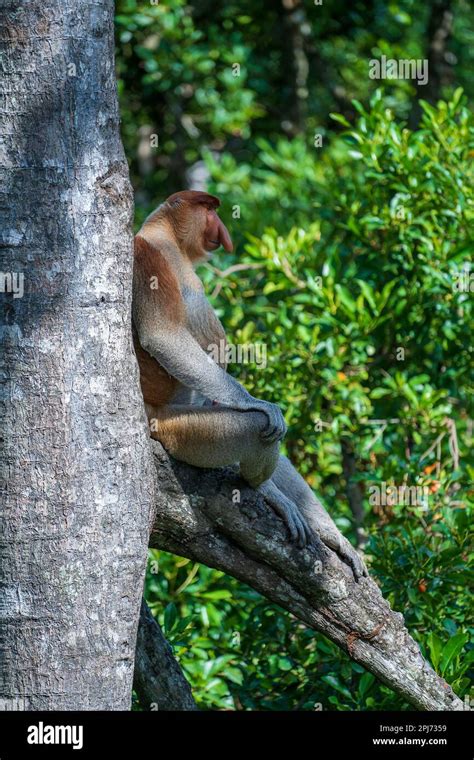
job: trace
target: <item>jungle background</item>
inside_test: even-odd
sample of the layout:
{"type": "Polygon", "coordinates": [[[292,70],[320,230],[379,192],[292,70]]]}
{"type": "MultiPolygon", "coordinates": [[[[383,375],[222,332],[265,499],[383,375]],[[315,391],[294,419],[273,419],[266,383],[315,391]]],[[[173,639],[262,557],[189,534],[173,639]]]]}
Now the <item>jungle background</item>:
{"type": "MultiPolygon", "coordinates": [[[[250,1],[118,0],[116,22],[117,63],[123,139],[136,195],[136,227],[170,193],[189,187],[207,189],[222,199],[221,214],[236,245],[233,255],[218,253],[201,271],[210,297],[234,344],[264,344],[267,354],[266,368],[251,362],[229,367],[253,394],[282,405],[289,428],[284,449],[322,499],[341,530],[362,549],[374,577],[435,668],[461,697],[468,698],[473,654],[469,616],[470,511],[474,499],[472,349],[474,277],[470,269],[473,250],[474,64],[474,13],[468,0],[329,2],[282,0],[250,1]],[[427,59],[430,78],[425,86],[409,79],[370,79],[370,59],[427,59]],[[375,488],[421,486],[425,498],[407,505],[401,498],[374,499],[375,488]]],[[[181,558],[151,551],[145,595],[172,645],[201,709],[310,710],[408,709],[408,705],[329,642],[236,580],[181,558]]]]}

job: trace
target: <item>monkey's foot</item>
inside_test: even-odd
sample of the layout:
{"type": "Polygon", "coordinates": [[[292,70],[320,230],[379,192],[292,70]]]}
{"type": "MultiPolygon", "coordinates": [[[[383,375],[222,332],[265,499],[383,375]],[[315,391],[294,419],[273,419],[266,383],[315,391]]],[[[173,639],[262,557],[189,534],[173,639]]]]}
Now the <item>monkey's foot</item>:
{"type": "Polygon", "coordinates": [[[300,548],[312,543],[315,532],[322,542],[337,554],[341,560],[351,567],[356,581],[361,577],[368,575],[367,569],[358,553],[346,538],[340,533],[327,515],[323,512],[323,520],[319,514],[312,514],[311,527],[307,522],[305,517],[293,501],[280,491],[272,481],[267,481],[261,484],[258,488],[277,515],[283,519],[289,531],[291,541],[295,542],[300,548]]]}
{"type": "Polygon", "coordinates": [[[290,540],[295,543],[301,549],[311,542],[312,534],[311,529],[298,509],[290,501],[287,509],[286,504],[280,515],[284,521],[290,533],[290,540]]]}
{"type": "Polygon", "coordinates": [[[277,515],[283,520],[288,529],[291,541],[296,543],[299,548],[302,548],[312,541],[312,530],[295,504],[288,498],[270,481],[267,481],[258,487],[277,515]]]}
{"type": "Polygon", "coordinates": [[[364,563],[359,554],[347,539],[339,533],[336,528],[331,525],[324,525],[317,525],[317,533],[321,540],[340,557],[340,559],[350,566],[353,572],[356,582],[360,578],[369,574],[364,563]]]}

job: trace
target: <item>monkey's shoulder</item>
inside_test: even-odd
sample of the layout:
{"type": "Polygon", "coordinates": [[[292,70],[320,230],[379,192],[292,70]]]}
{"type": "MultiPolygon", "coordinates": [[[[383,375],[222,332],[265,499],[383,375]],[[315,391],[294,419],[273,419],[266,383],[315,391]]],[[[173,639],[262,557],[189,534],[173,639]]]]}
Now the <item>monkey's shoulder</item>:
{"type": "Polygon", "coordinates": [[[134,275],[142,278],[146,278],[150,281],[155,279],[156,283],[150,282],[148,283],[151,287],[154,283],[157,291],[162,288],[169,289],[179,290],[178,280],[171,263],[166,255],[165,251],[138,235],[136,235],[134,245],[134,275]]]}
{"type": "Polygon", "coordinates": [[[154,308],[157,308],[170,319],[175,322],[182,322],[184,317],[184,308],[181,296],[179,281],[171,263],[164,252],[157,246],[138,235],[135,237],[134,256],[134,269],[133,273],[134,287],[134,294],[139,290],[141,294],[154,304],[154,308]]]}

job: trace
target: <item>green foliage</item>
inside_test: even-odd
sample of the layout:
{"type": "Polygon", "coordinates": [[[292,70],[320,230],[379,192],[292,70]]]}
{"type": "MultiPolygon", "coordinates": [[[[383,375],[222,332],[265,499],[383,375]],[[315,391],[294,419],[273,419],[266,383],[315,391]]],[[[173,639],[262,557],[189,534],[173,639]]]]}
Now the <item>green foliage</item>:
{"type": "MultiPolygon", "coordinates": [[[[248,365],[236,369],[253,393],[282,402],[289,426],[286,448],[315,489],[332,505],[339,505],[337,520],[341,528],[348,528],[350,515],[342,476],[341,439],[353,441],[359,482],[365,496],[366,525],[371,535],[368,551],[374,573],[394,608],[404,612],[408,627],[434,665],[462,696],[466,691],[473,650],[469,650],[468,592],[469,524],[474,469],[468,458],[473,433],[467,422],[472,416],[472,294],[455,288],[456,278],[471,247],[470,233],[473,210],[472,153],[473,123],[457,92],[452,102],[427,111],[420,129],[414,133],[398,125],[377,92],[368,113],[362,110],[356,125],[345,134],[346,146],[336,137],[323,158],[325,185],[308,169],[315,160],[311,149],[294,148],[294,159],[272,169],[271,184],[263,167],[272,165],[272,148],[262,144],[258,162],[242,173],[247,200],[239,222],[252,229],[265,228],[260,237],[250,235],[238,262],[260,265],[224,278],[216,304],[235,343],[264,342],[268,352],[266,369],[248,365]],[[422,487],[429,493],[427,505],[370,505],[369,485],[404,482],[422,487]],[[305,214],[314,221],[306,227],[292,227],[283,235],[270,226],[283,211],[267,201],[269,192],[286,199],[289,220],[305,214]],[[452,453],[455,433],[460,456],[452,453]],[[268,205],[256,203],[264,196],[268,205]]],[[[169,557],[147,588],[158,609],[166,598],[181,608],[177,620],[185,621],[188,639],[178,627],[178,654],[203,706],[254,709],[314,709],[315,704],[342,709],[406,709],[405,705],[339,651],[231,579],[202,567],[186,586],[187,564],[178,573],[169,557]],[[169,590],[166,573],[181,593],[169,590]]],[[[213,162],[215,188],[225,195],[224,180],[237,199],[242,189],[234,175],[213,162]]]]}
{"type": "MultiPolygon", "coordinates": [[[[435,436],[446,430],[446,417],[460,416],[461,432],[472,413],[472,294],[456,287],[472,249],[471,230],[473,211],[472,160],[473,123],[468,111],[458,103],[459,91],[450,104],[428,109],[420,130],[413,132],[398,126],[379,93],[374,96],[370,113],[362,113],[354,130],[348,130],[346,147],[336,138],[321,159],[323,182],[308,170],[316,161],[313,148],[294,148],[294,158],[271,171],[271,182],[263,167],[272,164],[273,149],[265,144],[255,166],[246,167],[240,219],[231,223],[238,239],[238,225],[264,230],[259,237],[251,236],[237,260],[261,266],[226,277],[216,305],[237,343],[265,338],[269,355],[266,371],[243,367],[246,383],[278,398],[281,387],[286,389],[290,449],[301,447],[301,430],[310,431],[320,419],[325,430],[305,437],[304,459],[325,472],[331,459],[330,446],[323,445],[336,435],[356,436],[373,478],[374,456],[385,456],[391,469],[380,474],[389,477],[406,467],[406,443],[410,439],[410,475],[418,477],[418,460],[435,436]],[[281,230],[285,221],[297,218],[299,213],[313,220],[310,225],[281,230]],[[374,419],[395,419],[374,444],[374,419]],[[285,198],[287,214],[267,196],[271,191],[275,198],[285,198]],[[276,224],[278,215],[282,220],[278,231],[265,223],[276,224]]],[[[236,175],[212,162],[215,191],[240,199],[241,189],[236,175]]]]}
{"type": "Polygon", "coordinates": [[[201,709],[309,710],[328,709],[406,709],[389,690],[379,684],[359,666],[353,663],[331,642],[317,636],[290,616],[264,600],[255,592],[221,573],[160,553],[158,575],[149,574],[147,580],[147,595],[186,674],[191,683],[201,709]]]}
{"type": "MultiPolygon", "coordinates": [[[[474,122],[468,104],[473,88],[467,76],[474,48],[466,3],[454,2],[453,55],[457,56],[456,77],[467,93],[445,83],[438,94],[449,96],[435,104],[416,100],[413,82],[391,81],[382,92],[363,72],[370,56],[423,57],[430,18],[427,6],[407,0],[396,4],[356,2],[345,16],[340,2],[303,5],[314,39],[305,49],[310,65],[299,128],[285,45],[288,30],[280,2],[257,13],[250,2],[223,4],[210,15],[206,4],[173,0],[155,5],[119,0],[117,24],[119,86],[122,104],[124,140],[137,192],[137,223],[165,195],[185,185],[185,171],[197,160],[204,161],[211,178],[209,189],[223,199],[222,214],[237,245],[235,255],[208,264],[202,276],[232,343],[265,345],[267,366],[249,363],[229,368],[255,395],[282,404],[289,427],[285,450],[328,506],[339,527],[354,539],[354,525],[343,468],[343,445],[348,446],[357,470],[352,480],[363,497],[366,555],[386,597],[404,615],[408,628],[436,669],[463,698],[472,679],[469,577],[474,470],[471,456],[473,431],[472,342],[474,281],[467,268],[472,258],[474,122]],[[420,487],[422,501],[379,504],[373,497],[384,487],[420,487]],[[150,170],[144,170],[137,155],[142,127],[154,130],[160,139],[150,170]],[[222,276],[219,271],[237,263],[247,268],[222,276]],[[241,77],[232,76],[233,63],[241,64],[241,77]],[[323,148],[316,147],[315,134],[322,134],[323,148]]],[[[407,705],[331,644],[231,577],[170,555],[151,553],[160,570],[147,575],[146,594],[191,683],[201,709],[408,709],[407,705]]]]}
{"type": "Polygon", "coordinates": [[[393,607],[404,614],[406,623],[435,669],[446,679],[461,696],[468,692],[474,652],[470,645],[469,584],[473,577],[468,568],[473,559],[470,547],[470,514],[472,519],[472,497],[470,510],[450,505],[438,508],[435,512],[407,521],[403,514],[392,517],[390,523],[372,540],[373,570],[382,586],[385,595],[393,607]]]}
{"type": "MultiPolygon", "coordinates": [[[[346,120],[354,115],[353,98],[365,103],[379,84],[368,77],[368,62],[372,57],[425,58],[428,54],[429,38],[438,3],[425,4],[410,0],[388,3],[384,0],[356,0],[348,6],[346,0],[324,0],[322,6],[303,0],[298,11],[297,29],[285,3],[275,0],[257,5],[251,0],[211,3],[206,0],[161,0],[157,3],[138,0],[117,0],[117,69],[123,126],[122,134],[138,199],[137,222],[164,196],[185,186],[186,170],[208,150],[221,154],[225,150],[240,162],[255,158],[258,138],[280,143],[279,150],[301,131],[313,138],[315,132],[328,133],[333,127],[329,113],[342,110],[346,120]],[[143,165],[143,153],[149,147],[148,132],[158,135],[159,144],[151,151],[151,170],[143,165]],[[300,74],[305,76],[304,86],[298,86],[292,60],[299,55],[300,74]],[[301,54],[292,47],[294,31],[301,34],[301,54]]],[[[433,94],[434,70],[427,88],[419,87],[421,95],[442,96],[452,92],[454,81],[462,85],[470,99],[473,95],[474,31],[470,2],[453,0],[451,7],[454,19],[439,91],[433,94]]],[[[396,79],[387,81],[386,103],[401,117],[416,119],[415,82],[396,79]]]]}

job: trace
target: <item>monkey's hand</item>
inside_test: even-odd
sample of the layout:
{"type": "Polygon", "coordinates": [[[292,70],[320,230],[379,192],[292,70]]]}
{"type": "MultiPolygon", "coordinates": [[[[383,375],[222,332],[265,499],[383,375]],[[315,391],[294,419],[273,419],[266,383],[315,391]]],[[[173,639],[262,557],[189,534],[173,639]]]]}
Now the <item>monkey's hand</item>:
{"type": "MultiPolygon", "coordinates": [[[[239,411],[259,411],[267,417],[267,425],[260,431],[259,436],[264,442],[269,443],[282,440],[285,436],[287,431],[287,427],[282,413],[278,405],[256,399],[246,392],[246,398],[228,406],[239,411]]],[[[209,402],[209,399],[205,405],[219,406],[219,401],[215,400],[209,402]]]]}
{"type": "Polygon", "coordinates": [[[260,431],[260,438],[265,442],[270,443],[282,440],[286,434],[287,428],[282,411],[279,406],[273,403],[262,401],[253,398],[248,404],[248,409],[259,411],[266,415],[268,421],[267,426],[260,431]]]}

